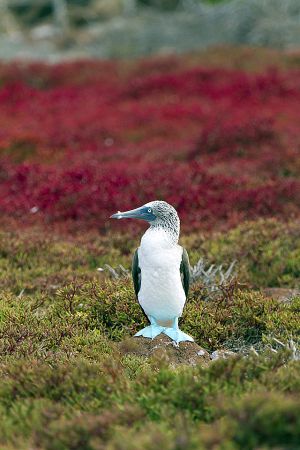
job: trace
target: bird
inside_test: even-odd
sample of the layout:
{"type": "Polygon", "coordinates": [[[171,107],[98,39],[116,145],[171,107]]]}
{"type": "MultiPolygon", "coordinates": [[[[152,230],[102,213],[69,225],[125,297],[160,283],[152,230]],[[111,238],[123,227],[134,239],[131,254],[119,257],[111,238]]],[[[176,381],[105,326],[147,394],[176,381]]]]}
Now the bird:
{"type": "Polygon", "coordinates": [[[189,258],[186,249],[178,244],[180,229],[180,220],[175,208],[165,201],[155,200],[135,209],[123,212],[119,211],[110,217],[114,219],[139,219],[147,221],[150,225],[142,237],[140,245],[135,251],[132,263],[132,276],[135,293],[139,303],[151,323],[134,335],[152,339],[162,333],[177,343],[185,341],[194,342],[193,338],[179,329],[178,320],[182,314],[189,290],[190,282],[190,271],[189,258]]]}

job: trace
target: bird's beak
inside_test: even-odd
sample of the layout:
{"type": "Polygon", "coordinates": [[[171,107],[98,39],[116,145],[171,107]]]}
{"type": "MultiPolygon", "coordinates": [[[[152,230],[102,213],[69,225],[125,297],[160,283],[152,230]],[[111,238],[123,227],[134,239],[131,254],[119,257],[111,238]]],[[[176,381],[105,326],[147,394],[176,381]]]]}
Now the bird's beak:
{"type": "Polygon", "coordinates": [[[115,219],[124,219],[129,218],[146,220],[147,221],[151,221],[155,219],[155,216],[151,213],[149,213],[148,208],[144,206],[140,207],[129,211],[123,212],[118,211],[118,212],[109,217],[115,219]]]}

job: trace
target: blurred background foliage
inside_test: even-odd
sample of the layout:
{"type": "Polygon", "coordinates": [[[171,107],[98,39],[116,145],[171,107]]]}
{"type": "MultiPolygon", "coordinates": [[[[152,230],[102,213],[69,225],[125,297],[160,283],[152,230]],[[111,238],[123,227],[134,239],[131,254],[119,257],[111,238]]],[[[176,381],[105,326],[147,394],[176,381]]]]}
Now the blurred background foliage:
{"type": "Polygon", "coordinates": [[[292,50],[300,45],[300,0],[221,0],[0,0],[0,57],[28,57],[58,59],[62,56],[121,57],[132,57],[157,53],[186,52],[218,45],[251,45],[268,46],[292,50]]]}

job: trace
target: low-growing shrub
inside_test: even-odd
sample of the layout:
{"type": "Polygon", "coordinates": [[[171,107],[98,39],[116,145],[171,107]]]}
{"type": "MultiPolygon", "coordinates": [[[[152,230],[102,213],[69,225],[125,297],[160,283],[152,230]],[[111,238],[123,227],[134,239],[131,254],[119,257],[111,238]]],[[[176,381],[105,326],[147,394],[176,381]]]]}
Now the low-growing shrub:
{"type": "Polygon", "coordinates": [[[285,382],[291,380],[291,371],[299,378],[299,362],[290,361],[288,352],[278,352],[244,358],[240,357],[216,361],[208,367],[187,367],[175,370],[167,365],[161,366],[159,370],[154,366],[145,365],[134,375],[128,375],[127,369],[115,353],[114,359],[106,359],[99,364],[91,363],[81,360],[59,363],[53,361],[41,362],[34,360],[1,363],[0,409],[3,417],[0,426],[0,441],[3,446],[12,443],[23,448],[35,446],[39,448],[51,449],[154,448],[163,441],[172,448],[181,437],[185,449],[207,448],[212,439],[222,442],[227,442],[231,449],[253,448],[252,444],[280,446],[285,442],[287,448],[293,448],[298,438],[298,407],[299,384],[285,393],[285,382]],[[275,384],[280,377],[282,385],[275,384]],[[174,428],[174,420],[179,426],[174,428]],[[221,422],[222,427],[216,431],[221,422]]]}
{"type": "MultiPolygon", "coordinates": [[[[297,71],[266,70],[261,73],[251,73],[239,70],[200,66],[196,55],[127,63],[82,61],[49,66],[41,64],[16,64],[0,65],[0,120],[1,124],[0,147],[1,151],[0,172],[0,210],[4,219],[18,227],[39,223],[44,225],[58,225],[66,230],[96,230],[121,229],[109,219],[111,214],[121,208],[128,209],[155,199],[163,199],[173,204],[178,210],[182,219],[182,228],[187,231],[231,227],[246,219],[261,217],[299,217],[299,172],[298,106],[300,95],[297,71]]],[[[245,61],[247,54],[246,48],[242,53],[245,61]]]]}

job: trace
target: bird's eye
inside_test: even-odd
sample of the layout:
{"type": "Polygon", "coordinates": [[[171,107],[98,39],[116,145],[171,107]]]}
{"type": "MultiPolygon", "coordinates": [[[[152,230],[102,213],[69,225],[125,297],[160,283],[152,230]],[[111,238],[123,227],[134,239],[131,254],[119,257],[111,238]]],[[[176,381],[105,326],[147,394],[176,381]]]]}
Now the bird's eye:
{"type": "Polygon", "coordinates": [[[151,213],[152,211],[150,207],[148,210],[148,213],[151,213]]]}

